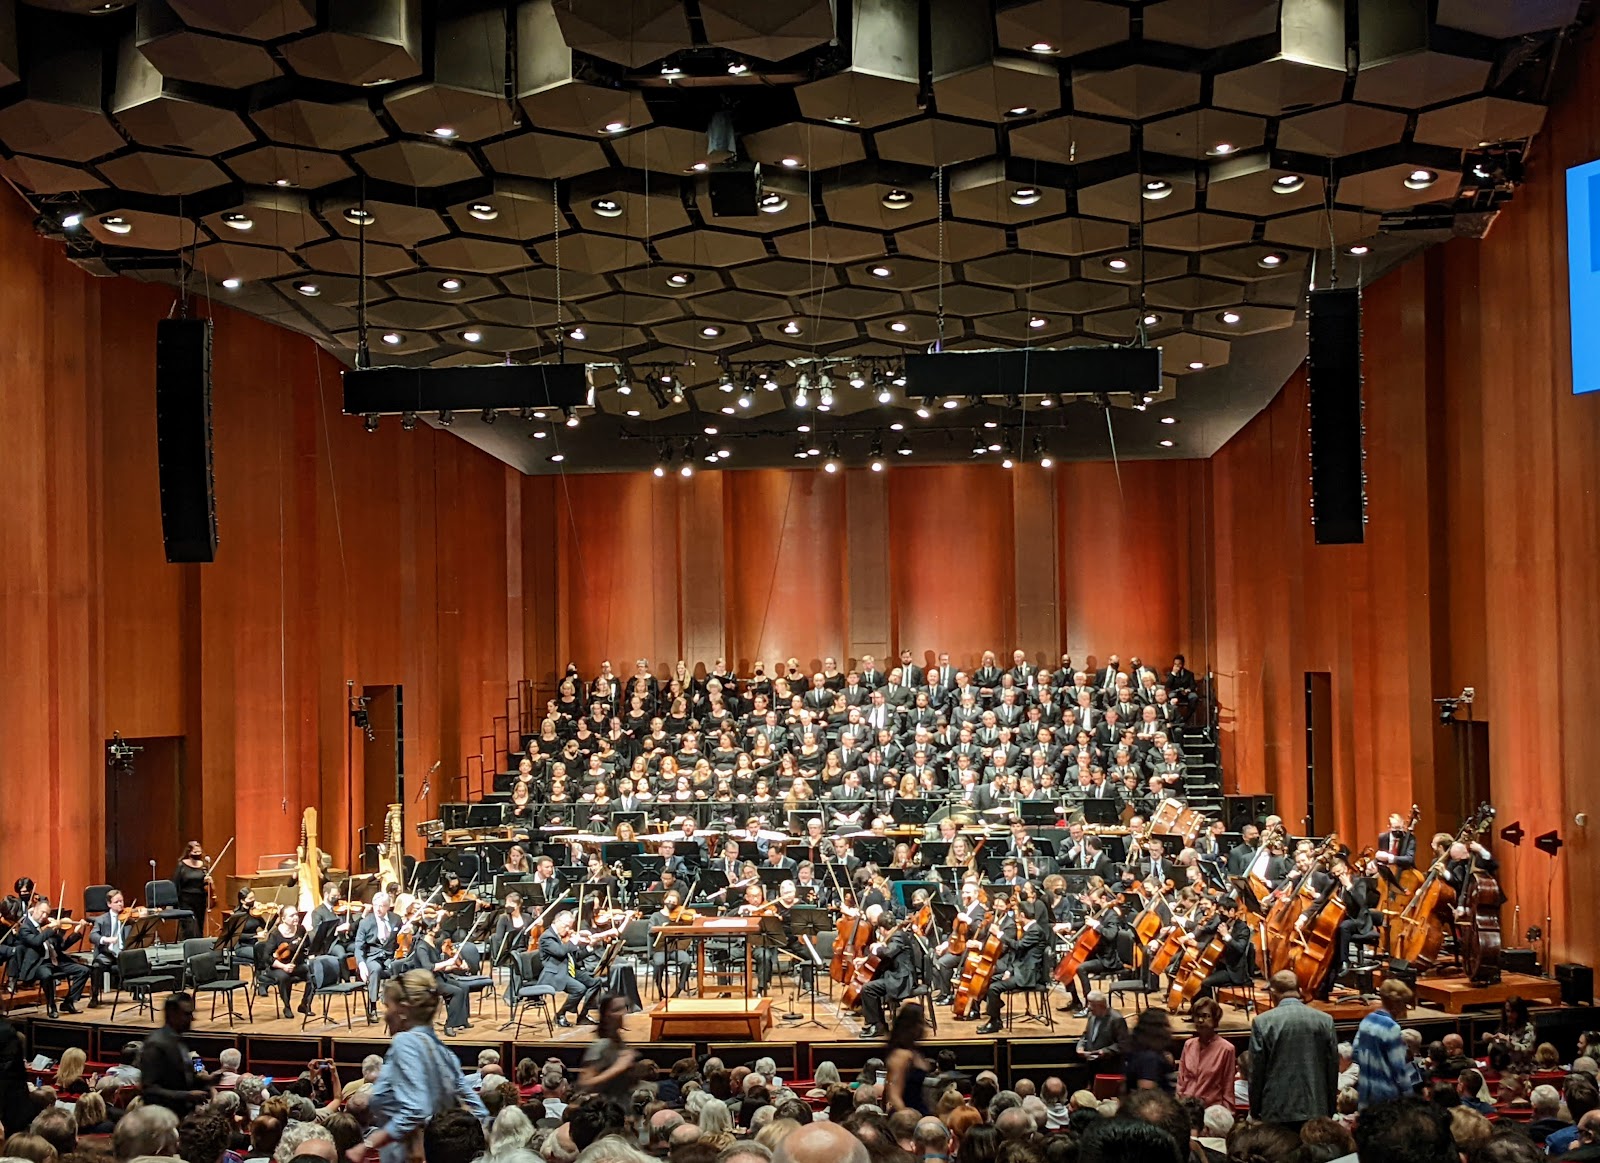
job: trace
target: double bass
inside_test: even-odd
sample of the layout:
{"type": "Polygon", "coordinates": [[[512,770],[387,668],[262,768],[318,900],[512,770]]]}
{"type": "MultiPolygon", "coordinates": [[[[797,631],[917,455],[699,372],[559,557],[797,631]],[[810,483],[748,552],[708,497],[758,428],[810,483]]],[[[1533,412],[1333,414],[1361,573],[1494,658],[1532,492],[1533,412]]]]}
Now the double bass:
{"type": "MultiPolygon", "coordinates": [[[[1445,878],[1449,857],[1449,848],[1435,858],[1416,893],[1401,912],[1390,919],[1390,952],[1392,957],[1409,961],[1420,968],[1432,967],[1443,944],[1452,907],[1457,903],[1457,891],[1445,878]]],[[[1452,843],[1466,843],[1487,829],[1495,814],[1494,808],[1485,803],[1461,826],[1452,843]]]]}
{"type": "MultiPolygon", "coordinates": [[[[1390,865],[1380,865],[1377,880],[1379,899],[1377,910],[1387,920],[1402,911],[1422,884],[1426,874],[1416,868],[1397,869],[1390,865]]],[[[1414,835],[1420,816],[1420,807],[1413,803],[1405,830],[1414,835]]]]}
{"type": "MultiPolygon", "coordinates": [[[[1347,887],[1336,875],[1330,894],[1309,924],[1294,931],[1291,938],[1292,944],[1298,947],[1290,964],[1303,994],[1315,994],[1332,969],[1339,926],[1347,915],[1342,888],[1347,887]]],[[[1370,860],[1373,849],[1367,848],[1352,864],[1361,865],[1370,860]]],[[[1349,871],[1353,878],[1356,869],[1352,866],[1349,871]]]]}
{"type": "Polygon", "coordinates": [[[1174,1014],[1196,997],[1205,980],[1219,964],[1227,946],[1229,934],[1226,930],[1229,916],[1224,911],[1215,918],[1216,926],[1214,934],[1204,945],[1197,944],[1190,949],[1179,969],[1174,972],[1166,1000],[1167,1009],[1174,1014]]]}
{"type": "MultiPolygon", "coordinates": [[[[1505,894],[1494,875],[1478,867],[1478,858],[1475,852],[1469,863],[1459,897],[1456,921],[1464,972],[1476,983],[1495,983],[1501,979],[1500,962],[1502,939],[1499,907],[1505,903],[1505,894]]],[[[1482,832],[1494,818],[1495,809],[1485,804],[1479,811],[1488,815],[1478,831],[1482,832]]]]}

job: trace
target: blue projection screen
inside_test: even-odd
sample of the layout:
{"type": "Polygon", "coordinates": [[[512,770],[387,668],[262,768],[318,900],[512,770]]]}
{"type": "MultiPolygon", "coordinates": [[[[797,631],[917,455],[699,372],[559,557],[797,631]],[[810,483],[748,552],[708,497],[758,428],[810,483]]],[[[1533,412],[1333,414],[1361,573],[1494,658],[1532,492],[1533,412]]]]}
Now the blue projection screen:
{"type": "Polygon", "coordinates": [[[1568,251],[1570,294],[1570,334],[1574,393],[1600,392],[1600,159],[1567,170],[1568,251]]]}

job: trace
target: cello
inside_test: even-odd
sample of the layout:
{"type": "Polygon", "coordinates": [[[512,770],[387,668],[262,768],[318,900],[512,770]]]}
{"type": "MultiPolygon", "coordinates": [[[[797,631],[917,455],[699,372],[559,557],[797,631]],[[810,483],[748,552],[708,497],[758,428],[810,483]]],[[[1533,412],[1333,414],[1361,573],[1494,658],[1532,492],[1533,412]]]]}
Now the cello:
{"type": "Polygon", "coordinates": [[[1193,1001],[1205,980],[1215,969],[1226,949],[1228,936],[1223,929],[1228,919],[1225,913],[1216,917],[1216,927],[1212,936],[1203,946],[1197,943],[1185,958],[1184,962],[1174,974],[1167,996],[1166,1005],[1169,1012],[1177,1013],[1182,1006],[1193,1001]]]}
{"type": "Polygon", "coordinates": [[[1059,960],[1053,973],[1054,981],[1070,986],[1085,963],[1089,961],[1097,951],[1102,938],[1101,923],[1104,917],[1124,900],[1122,893],[1106,901],[1094,916],[1087,918],[1072,944],[1059,960]]]}
{"type": "Polygon", "coordinates": [[[997,965],[1005,950],[1002,922],[991,915],[984,939],[977,950],[969,951],[961,969],[953,1003],[953,1013],[959,1019],[977,1016],[977,1009],[985,999],[997,965]]]}
{"type": "MultiPolygon", "coordinates": [[[[861,992],[876,976],[882,964],[882,956],[869,953],[851,966],[851,975],[840,998],[840,1005],[847,1009],[854,1008],[859,1001],[861,992]]],[[[882,935],[877,943],[886,944],[902,928],[911,922],[911,917],[899,922],[882,935]]],[[[867,948],[871,947],[870,937],[867,948]]]]}
{"type": "MultiPolygon", "coordinates": [[[[1459,894],[1445,879],[1449,858],[1449,847],[1434,859],[1420,887],[1402,911],[1391,919],[1391,957],[1409,961],[1420,968],[1429,968],[1436,961],[1445,936],[1445,926],[1459,894]]],[[[1494,817],[1494,808],[1483,803],[1458,831],[1453,843],[1465,843],[1485,830],[1494,817]]]]}

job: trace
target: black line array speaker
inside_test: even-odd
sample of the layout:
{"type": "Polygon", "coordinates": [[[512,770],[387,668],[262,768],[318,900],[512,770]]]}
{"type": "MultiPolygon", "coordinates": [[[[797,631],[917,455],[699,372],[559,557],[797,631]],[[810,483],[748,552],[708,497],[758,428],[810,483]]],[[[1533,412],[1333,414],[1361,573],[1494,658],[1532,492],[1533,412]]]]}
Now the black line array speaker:
{"type": "Polygon", "coordinates": [[[1275,798],[1272,794],[1256,795],[1223,795],[1223,816],[1229,831],[1237,832],[1244,823],[1253,823],[1259,826],[1266,817],[1275,814],[1275,798]]]}
{"type": "Polygon", "coordinates": [[[156,405],[160,501],[166,559],[173,563],[205,563],[214,561],[217,541],[212,452],[211,397],[212,328],[210,319],[167,319],[158,323],[156,354],[156,405]]]}
{"type": "Polygon", "coordinates": [[[1355,544],[1364,541],[1365,511],[1365,483],[1363,441],[1360,294],[1358,289],[1325,289],[1309,293],[1309,341],[1308,362],[1312,520],[1316,544],[1355,544]]]}

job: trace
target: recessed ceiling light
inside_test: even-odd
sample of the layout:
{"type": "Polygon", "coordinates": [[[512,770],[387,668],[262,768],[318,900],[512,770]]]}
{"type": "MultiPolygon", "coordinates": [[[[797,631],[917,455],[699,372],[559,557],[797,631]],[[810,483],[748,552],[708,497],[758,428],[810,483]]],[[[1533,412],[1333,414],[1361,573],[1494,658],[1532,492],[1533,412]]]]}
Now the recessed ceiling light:
{"type": "Polygon", "coordinates": [[[711,436],[718,435],[719,429],[715,426],[704,426],[704,433],[711,436]]]}
{"type": "Polygon", "coordinates": [[[1295,193],[1305,186],[1305,177],[1295,174],[1286,174],[1278,177],[1271,183],[1271,188],[1274,193],[1284,195],[1295,193]]]}
{"type": "Polygon", "coordinates": [[[306,297],[318,297],[321,293],[320,287],[317,284],[309,282],[303,282],[296,285],[297,292],[306,297]]]}
{"type": "Polygon", "coordinates": [[[1264,268],[1271,269],[1280,265],[1286,260],[1283,254],[1275,252],[1271,252],[1261,256],[1258,260],[1258,265],[1264,268]]]}
{"type": "Polygon", "coordinates": [[[1218,315],[1218,319],[1223,323],[1227,325],[1235,325],[1241,322],[1242,316],[1236,311],[1228,310],[1222,312],[1218,315]]]}
{"type": "Polygon", "coordinates": [[[603,217],[611,218],[620,217],[623,211],[621,204],[613,198],[598,198],[591,201],[591,206],[595,213],[603,217]]]}
{"type": "Polygon", "coordinates": [[[343,212],[343,216],[349,223],[360,226],[369,226],[375,223],[376,218],[373,212],[362,206],[353,206],[348,208],[343,212]]]}
{"type": "Polygon", "coordinates": [[[1173,425],[1177,423],[1176,417],[1170,416],[1162,416],[1160,419],[1160,423],[1167,425],[1173,425]]]}
{"type": "Polygon", "coordinates": [[[1043,54],[1053,53],[1057,51],[1056,46],[1049,42],[1037,41],[1030,45],[1030,51],[1043,54]]]}
{"type": "Polygon", "coordinates": [[[474,218],[481,221],[492,221],[499,217],[499,210],[490,203],[480,202],[469,205],[469,214],[474,218]]]}
{"type": "Polygon", "coordinates": [[[1041,316],[1033,316],[1028,321],[1028,327],[1034,329],[1041,329],[1047,325],[1047,319],[1041,316]]]}
{"type": "Polygon", "coordinates": [[[1234,153],[1237,147],[1228,142],[1218,142],[1208,149],[1208,153],[1213,156],[1225,156],[1234,153]]]}
{"type": "Polygon", "coordinates": [[[704,172],[709,169],[708,163],[703,161],[694,162],[689,168],[691,172],[704,172]]]}
{"type": "Polygon", "coordinates": [[[463,283],[461,279],[453,277],[446,277],[439,281],[439,288],[450,293],[457,292],[462,289],[463,283]]]}
{"type": "Polygon", "coordinates": [[[249,215],[241,212],[230,212],[222,216],[221,221],[230,228],[242,232],[252,230],[255,222],[249,215]]]}
{"type": "Polygon", "coordinates": [[[921,419],[925,420],[930,418],[931,414],[930,410],[925,404],[916,408],[916,415],[921,419]]]}
{"type": "Polygon", "coordinates": [[[801,166],[802,162],[800,158],[792,156],[787,156],[781,159],[781,165],[786,168],[797,168],[801,166]]]}
{"type": "Polygon", "coordinates": [[[581,342],[587,339],[586,330],[580,325],[570,329],[567,336],[572,340],[581,342]]]}
{"type": "Polygon", "coordinates": [[[1432,170],[1419,168],[1410,172],[1404,182],[1405,187],[1414,190],[1423,190],[1434,184],[1438,179],[1438,173],[1432,170]]]}
{"type": "Polygon", "coordinates": [[[1348,248],[1348,253],[1354,256],[1362,256],[1369,253],[1370,248],[1363,244],[1356,244],[1348,248]]]}
{"type": "Polygon", "coordinates": [[[986,429],[995,429],[999,426],[998,421],[992,419],[984,421],[982,426],[986,429]]]}
{"type": "Polygon", "coordinates": [[[1174,446],[1174,441],[1167,439],[1163,439],[1158,442],[1158,445],[1164,448],[1170,448],[1174,446]]]}
{"type": "Polygon", "coordinates": [[[631,418],[638,418],[642,413],[637,409],[627,409],[625,414],[631,418]]]}
{"type": "Polygon", "coordinates": [[[724,415],[736,415],[736,408],[732,405],[725,405],[720,410],[724,415]]]}
{"type": "Polygon", "coordinates": [[[715,325],[707,325],[702,327],[700,333],[703,337],[710,338],[714,338],[719,337],[722,333],[722,328],[715,325]]]}
{"type": "Polygon", "coordinates": [[[222,286],[226,289],[232,290],[237,289],[242,285],[242,280],[236,277],[230,277],[222,280],[222,286]]]}
{"type": "Polygon", "coordinates": [[[363,87],[376,87],[388,84],[394,83],[395,78],[384,76],[363,82],[363,87]]]}
{"type": "Polygon", "coordinates": [[[274,184],[279,187],[289,187],[293,184],[290,179],[281,177],[275,180],[274,184]]]}
{"type": "Polygon", "coordinates": [[[1142,322],[1146,326],[1156,326],[1160,321],[1160,316],[1155,313],[1148,313],[1143,316],[1142,322]]]}
{"type": "Polygon", "coordinates": [[[387,332],[382,337],[382,342],[391,346],[396,346],[403,343],[403,338],[399,333],[393,332],[387,332]]]}
{"type": "Polygon", "coordinates": [[[563,463],[566,458],[564,453],[557,452],[550,455],[547,459],[552,463],[563,463]]]}
{"type": "Polygon", "coordinates": [[[461,338],[466,342],[475,344],[482,340],[482,332],[475,330],[466,330],[461,333],[461,338]]]}
{"type": "Polygon", "coordinates": [[[845,125],[854,125],[858,124],[857,119],[844,115],[836,115],[825,119],[834,124],[845,125]]]}
{"type": "Polygon", "coordinates": [[[1012,190],[1009,196],[1011,202],[1019,206],[1030,206],[1039,202],[1042,198],[1042,193],[1037,187],[1029,186],[1021,186],[1012,190]]]}
{"type": "Polygon", "coordinates": [[[945,399],[942,403],[942,407],[947,410],[953,410],[959,407],[960,403],[958,399],[953,397],[945,399]]]}
{"type": "Polygon", "coordinates": [[[915,198],[910,191],[897,188],[886,191],[881,199],[881,204],[886,208],[893,210],[901,210],[910,206],[915,198]]]}
{"type": "Polygon", "coordinates": [[[764,195],[760,201],[759,208],[762,212],[773,214],[780,213],[788,208],[788,201],[782,194],[771,192],[764,195]]]}
{"type": "Polygon", "coordinates": [[[728,65],[727,71],[730,75],[737,76],[741,76],[746,75],[749,71],[749,66],[742,62],[735,62],[728,65]]]}
{"type": "Polygon", "coordinates": [[[895,320],[889,324],[890,330],[899,333],[907,332],[908,326],[904,321],[895,320]]]}
{"type": "Polygon", "coordinates": [[[604,127],[605,133],[616,134],[624,131],[629,127],[625,121],[615,120],[607,123],[604,127]]]}
{"type": "Polygon", "coordinates": [[[1190,370],[1201,370],[1205,368],[1205,362],[1198,360],[1189,362],[1188,366],[1190,370]]]}
{"type": "Polygon", "coordinates": [[[1012,117],[1022,117],[1029,116],[1035,113],[1036,109],[1032,107],[1021,106],[1011,108],[1006,111],[1006,115],[1012,117]]]}
{"type": "Polygon", "coordinates": [[[674,78],[684,75],[684,70],[676,65],[668,64],[662,64],[660,72],[663,77],[674,78]]]}
{"type": "Polygon", "coordinates": [[[1110,270],[1114,272],[1124,272],[1128,270],[1130,265],[1127,259],[1118,257],[1113,257],[1104,260],[1104,265],[1110,270]]]}
{"type": "Polygon", "coordinates": [[[673,287],[684,287],[690,285],[694,280],[694,275],[689,272],[680,271],[669,275],[667,279],[668,284],[673,287]]]}
{"type": "Polygon", "coordinates": [[[892,270],[885,266],[873,266],[868,273],[877,278],[889,278],[892,274],[892,270]]]}
{"type": "Polygon", "coordinates": [[[447,126],[438,126],[432,132],[435,137],[445,140],[451,140],[457,137],[458,133],[454,128],[447,126]]]}
{"type": "Polygon", "coordinates": [[[1173,190],[1172,184],[1164,180],[1154,179],[1144,181],[1141,193],[1144,199],[1154,201],[1163,199],[1169,196],[1173,190]]]}
{"type": "Polygon", "coordinates": [[[792,335],[798,335],[801,331],[801,326],[799,322],[792,319],[783,324],[781,329],[785,334],[792,335]]]}
{"type": "Polygon", "coordinates": [[[131,222],[121,216],[114,215],[101,218],[100,223],[107,231],[121,235],[129,234],[133,227],[131,222]]]}

